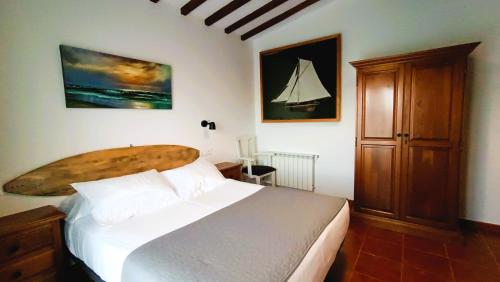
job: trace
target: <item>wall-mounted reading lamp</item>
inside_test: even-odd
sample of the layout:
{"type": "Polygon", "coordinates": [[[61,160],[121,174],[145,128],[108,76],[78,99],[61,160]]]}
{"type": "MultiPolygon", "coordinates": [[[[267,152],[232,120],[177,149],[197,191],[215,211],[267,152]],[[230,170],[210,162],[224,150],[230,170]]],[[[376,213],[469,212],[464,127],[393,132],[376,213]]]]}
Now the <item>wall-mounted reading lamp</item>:
{"type": "Polygon", "coordinates": [[[211,130],[216,130],[216,126],[215,122],[211,122],[206,120],[204,120],[201,122],[201,126],[203,127],[207,127],[208,124],[208,129],[211,130]]]}

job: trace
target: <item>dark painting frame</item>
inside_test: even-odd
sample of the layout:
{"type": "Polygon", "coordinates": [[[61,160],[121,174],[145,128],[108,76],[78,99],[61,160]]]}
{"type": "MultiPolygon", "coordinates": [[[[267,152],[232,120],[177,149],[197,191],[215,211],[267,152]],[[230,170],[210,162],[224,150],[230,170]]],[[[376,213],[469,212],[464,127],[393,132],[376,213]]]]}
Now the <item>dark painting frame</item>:
{"type": "MultiPolygon", "coordinates": [[[[261,115],[261,122],[266,123],[289,122],[335,122],[340,121],[341,101],[341,33],[301,42],[260,52],[261,115]],[[310,103],[300,101],[296,93],[295,101],[279,101],[282,93],[288,90],[295,72],[296,74],[296,85],[301,77],[301,66],[305,69],[313,69],[317,78],[323,87],[322,93],[330,94],[330,98],[325,94],[310,103]]],[[[309,97],[306,99],[313,99],[316,97],[309,97]]]]}

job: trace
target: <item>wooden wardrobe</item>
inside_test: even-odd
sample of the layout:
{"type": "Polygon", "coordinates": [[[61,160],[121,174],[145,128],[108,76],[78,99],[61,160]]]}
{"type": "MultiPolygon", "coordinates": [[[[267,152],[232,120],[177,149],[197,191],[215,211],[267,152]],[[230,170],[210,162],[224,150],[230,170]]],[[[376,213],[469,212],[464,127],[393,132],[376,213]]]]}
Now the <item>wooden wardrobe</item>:
{"type": "Polygon", "coordinates": [[[480,42],[472,43],[401,55],[358,61],[350,63],[357,69],[357,115],[355,189],[355,206],[357,211],[409,223],[451,229],[457,228],[459,194],[460,162],[462,147],[462,132],[465,82],[467,67],[467,57],[480,42]]]}

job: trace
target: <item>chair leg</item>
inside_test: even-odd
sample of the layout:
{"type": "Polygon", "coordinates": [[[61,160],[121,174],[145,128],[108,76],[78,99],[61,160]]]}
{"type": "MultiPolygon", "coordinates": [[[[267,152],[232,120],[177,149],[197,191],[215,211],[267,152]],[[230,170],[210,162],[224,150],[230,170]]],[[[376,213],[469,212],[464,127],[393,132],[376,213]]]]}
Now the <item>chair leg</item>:
{"type": "Polygon", "coordinates": [[[276,174],[274,171],[271,175],[272,187],[276,187],[276,174]]]}
{"type": "Polygon", "coordinates": [[[261,183],[260,177],[256,177],[255,180],[256,178],[256,184],[258,185],[262,184],[261,183]]]}

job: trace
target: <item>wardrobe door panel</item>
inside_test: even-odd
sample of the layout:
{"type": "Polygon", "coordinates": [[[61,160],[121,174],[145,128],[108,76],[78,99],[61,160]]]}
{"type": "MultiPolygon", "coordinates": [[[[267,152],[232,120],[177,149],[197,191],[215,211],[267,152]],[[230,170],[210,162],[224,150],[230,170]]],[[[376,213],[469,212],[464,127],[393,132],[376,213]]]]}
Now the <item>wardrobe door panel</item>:
{"type": "Polygon", "coordinates": [[[463,91],[463,81],[465,65],[465,61],[449,58],[420,60],[406,64],[405,75],[404,113],[402,155],[402,179],[401,183],[402,195],[401,203],[402,211],[402,218],[408,221],[441,227],[452,227],[456,226],[459,165],[460,157],[459,153],[462,115],[463,91]]]}
{"type": "Polygon", "coordinates": [[[370,138],[393,139],[394,137],[394,127],[396,123],[395,107],[397,99],[397,81],[396,77],[397,73],[393,72],[384,72],[380,73],[369,73],[364,77],[365,89],[364,98],[363,133],[364,139],[370,138]]]}
{"type": "Polygon", "coordinates": [[[361,145],[361,162],[359,190],[359,203],[363,209],[378,211],[391,215],[395,214],[395,208],[394,204],[395,200],[396,164],[396,150],[395,146],[383,146],[361,145]]]}
{"type": "Polygon", "coordinates": [[[449,214],[448,208],[450,204],[450,200],[448,196],[448,192],[445,188],[449,186],[449,167],[450,155],[448,149],[442,148],[410,147],[409,156],[409,162],[407,196],[410,200],[407,204],[407,211],[406,216],[415,220],[424,219],[440,222],[447,222],[449,214]]]}
{"type": "Polygon", "coordinates": [[[452,86],[453,66],[448,64],[443,65],[428,65],[416,66],[412,68],[411,81],[412,82],[411,89],[410,128],[410,139],[433,140],[448,140],[450,127],[450,119],[452,96],[452,86]]]}
{"type": "Polygon", "coordinates": [[[395,64],[366,68],[358,71],[358,106],[356,148],[355,204],[357,209],[369,213],[386,217],[399,218],[399,178],[401,154],[400,136],[402,125],[402,107],[403,75],[404,65],[395,64]]]}

